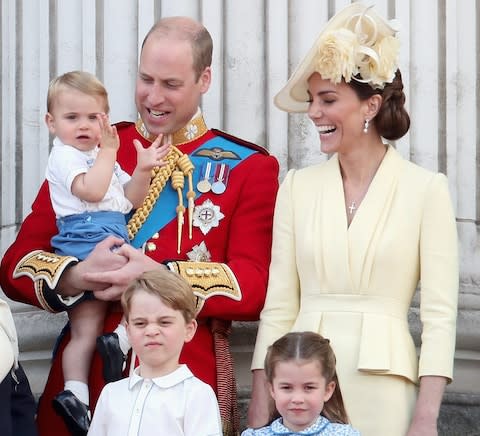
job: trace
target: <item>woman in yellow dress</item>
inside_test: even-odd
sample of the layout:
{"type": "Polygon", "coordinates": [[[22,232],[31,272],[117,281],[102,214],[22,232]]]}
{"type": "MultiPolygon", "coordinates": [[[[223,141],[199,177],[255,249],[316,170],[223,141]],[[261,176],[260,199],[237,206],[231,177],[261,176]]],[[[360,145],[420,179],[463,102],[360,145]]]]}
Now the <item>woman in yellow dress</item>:
{"type": "Polygon", "coordinates": [[[271,267],[266,303],[262,312],[252,366],[253,372],[252,398],[249,409],[249,427],[259,427],[267,423],[269,415],[263,363],[267,347],[275,340],[289,331],[314,331],[329,339],[337,357],[337,369],[347,411],[353,425],[364,436],[436,436],[438,414],[445,385],[452,379],[458,287],[458,255],[455,219],[445,176],[424,169],[406,160],[386,141],[400,138],[409,130],[410,120],[404,106],[403,84],[397,64],[399,45],[395,29],[373,10],[357,2],[346,7],[328,22],[311,49],[275,99],[278,108],[291,112],[307,112],[319,133],[322,151],[332,156],[327,162],[304,169],[289,171],[278,193],[275,213],[271,267]],[[419,359],[409,330],[407,315],[412,298],[419,283],[421,294],[420,313],[423,326],[419,359]]]}

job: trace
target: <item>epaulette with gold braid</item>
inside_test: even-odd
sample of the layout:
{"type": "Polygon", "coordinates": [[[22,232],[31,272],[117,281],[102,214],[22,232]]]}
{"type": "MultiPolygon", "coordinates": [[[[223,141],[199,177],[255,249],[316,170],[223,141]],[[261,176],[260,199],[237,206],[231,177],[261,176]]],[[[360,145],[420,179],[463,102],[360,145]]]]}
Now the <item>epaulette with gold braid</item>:
{"type": "Polygon", "coordinates": [[[228,266],[222,263],[210,262],[180,261],[171,261],[167,263],[169,269],[177,273],[189,282],[197,299],[197,312],[199,312],[208,298],[219,295],[227,297],[237,301],[241,301],[242,297],[240,287],[235,276],[228,266]]]}

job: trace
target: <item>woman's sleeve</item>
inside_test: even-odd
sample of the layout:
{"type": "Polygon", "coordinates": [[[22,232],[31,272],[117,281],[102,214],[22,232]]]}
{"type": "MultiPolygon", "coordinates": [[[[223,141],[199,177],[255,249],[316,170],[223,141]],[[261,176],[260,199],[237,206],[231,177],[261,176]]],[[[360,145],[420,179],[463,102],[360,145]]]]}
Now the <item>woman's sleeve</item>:
{"type": "Polygon", "coordinates": [[[300,302],[300,291],[298,274],[296,262],[295,231],[295,213],[293,200],[294,196],[293,190],[295,173],[292,169],[287,175],[278,192],[275,208],[273,230],[272,252],[266,301],[260,316],[260,321],[252,364],[252,369],[262,369],[267,347],[281,336],[289,332],[298,314],[300,302]]]}
{"type": "Polygon", "coordinates": [[[438,174],[432,180],[427,192],[421,227],[420,245],[421,289],[420,316],[423,326],[421,340],[421,348],[419,366],[419,376],[446,376],[451,382],[453,371],[453,363],[455,348],[458,293],[459,277],[457,235],[455,217],[449,193],[446,177],[442,174],[438,174]]]}

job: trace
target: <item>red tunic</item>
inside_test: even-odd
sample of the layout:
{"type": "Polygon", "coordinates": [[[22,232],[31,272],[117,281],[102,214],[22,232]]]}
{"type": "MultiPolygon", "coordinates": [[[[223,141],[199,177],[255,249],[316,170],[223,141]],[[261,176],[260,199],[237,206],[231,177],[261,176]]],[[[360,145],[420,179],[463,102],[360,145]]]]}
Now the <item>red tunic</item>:
{"type": "MultiPolygon", "coordinates": [[[[207,198],[219,207],[224,216],[217,227],[213,227],[204,235],[198,227],[194,227],[192,241],[188,237],[188,225],[184,225],[181,253],[177,255],[177,220],[173,219],[148,240],[157,248],[147,254],[159,262],[175,259],[187,260],[187,252],[204,241],[211,255],[211,262],[226,263],[235,276],[242,294],[240,302],[226,296],[217,295],[207,299],[198,316],[199,327],[193,340],[185,345],[181,357],[181,362],[186,363],[195,375],[217,389],[215,358],[211,331],[206,321],[212,318],[227,320],[257,320],[265,298],[271,247],[271,233],[275,198],[278,187],[278,164],[275,158],[251,144],[245,143],[235,138],[229,138],[242,147],[253,148],[254,153],[240,161],[230,172],[226,191],[219,196],[211,192],[204,194],[197,193],[194,204],[201,205],[207,198]]],[[[37,296],[32,280],[28,277],[13,278],[14,269],[21,258],[34,250],[51,251],[50,240],[57,231],[54,214],[49,197],[48,186],[44,182],[32,206],[32,211],[22,225],[16,240],[4,255],[0,272],[0,284],[6,295],[15,300],[45,308],[41,296],[37,296]]],[[[39,404],[38,423],[41,435],[68,435],[62,419],[56,415],[51,406],[51,399],[63,389],[63,378],[61,364],[61,352],[68,339],[67,334],[61,341],[59,350],[54,357],[48,380],[39,404]]],[[[132,140],[137,139],[146,145],[150,142],[140,135],[133,123],[122,123],[117,126],[121,142],[117,160],[124,170],[131,173],[136,163],[136,154],[132,140]]],[[[89,379],[90,405],[93,410],[103,385],[102,364],[97,353],[93,359],[89,379]]],[[[219,132],[209,130],[204,134],[190,142],[176,146],[184,153],[189,155],[207,141],[218,136],[219,132]]],[[[105,323],[105,332],[112,331],[119,322],[121,314],[117,303],[113,303],[105,323]]],[[[164,189],[171,189],[169,182],[164,189]]]]}

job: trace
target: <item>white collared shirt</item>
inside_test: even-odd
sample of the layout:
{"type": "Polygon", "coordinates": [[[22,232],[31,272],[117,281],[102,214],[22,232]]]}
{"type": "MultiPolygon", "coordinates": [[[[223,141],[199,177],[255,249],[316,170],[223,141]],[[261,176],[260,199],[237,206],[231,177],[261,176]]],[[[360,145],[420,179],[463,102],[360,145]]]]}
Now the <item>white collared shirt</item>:
{"type": "Polygon", "coordinates": [[[126,214],[132,209],[132,203],[125,197],[124,186],[132,178],[120,166],[116,161],[109,187],[103,199],[95,203],[82,200],[72,194],[71,189],[74,179],[80,174],[86,173],[93,166],[99,150],[98,146],[89,151],[81,151],[72,146],[63,144],[58,137],[53,140],[53,147],[49,156],[46,172],[46,179],[48,179],[51,202],[57,218],[86,212],[105,211],[117,211],[126,214]]]}
{"type": "Polygon", "coordinates": [[[194,376],[186,365],[182,365],[169,375],[152,379],[145,379],[138,375],[138,367],[130,377],[116,382],[107,384],[101,392],[93,417],[88,436],[157,436],[161,435],[170,436],[221,436],[222,432],[218,404],[214,391],[211,387],[194,376]]]}

